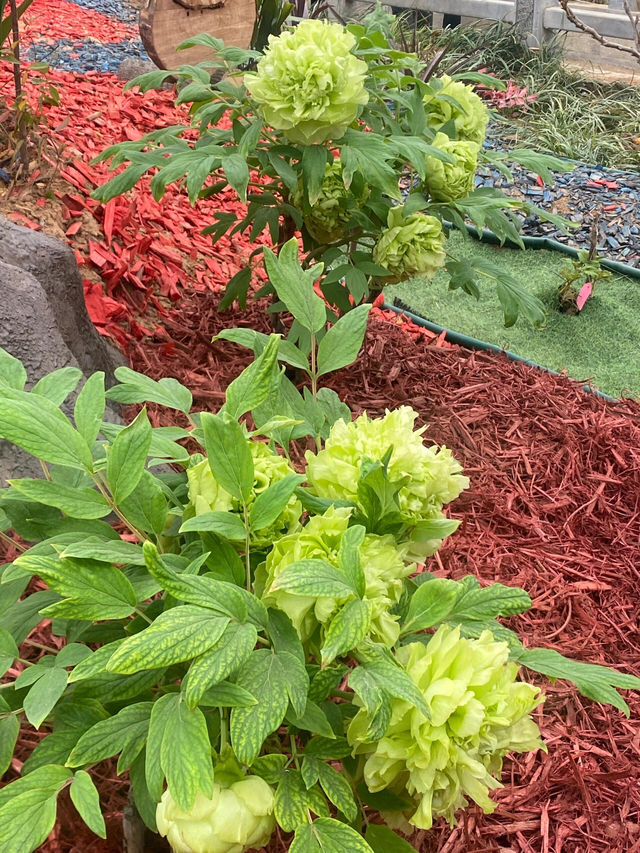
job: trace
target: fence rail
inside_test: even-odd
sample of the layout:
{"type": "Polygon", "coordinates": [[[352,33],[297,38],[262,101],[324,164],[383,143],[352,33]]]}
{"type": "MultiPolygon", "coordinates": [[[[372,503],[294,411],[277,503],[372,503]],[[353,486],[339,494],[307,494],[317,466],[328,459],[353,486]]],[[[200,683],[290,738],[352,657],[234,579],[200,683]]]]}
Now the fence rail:
{"type": "MultiPolygon", "coordinates": [[[[516,24],[534,45],[542,43],[559,31],[576,32],[577,28],[569,21],[565,13],[556,0],[390,0],[395,8],[437,13],[497,21],[501,20],[516,24]]],[[[632,41],[636,39],[635,28],[624,10],[623,0],[608,0],[608,6],[587,2],[574,2],[569,5],[579,19],[605,37],[632,41]]],[[[359,0],[340,0],[339,10],[343,17],[351,17],[359,0]]]]}

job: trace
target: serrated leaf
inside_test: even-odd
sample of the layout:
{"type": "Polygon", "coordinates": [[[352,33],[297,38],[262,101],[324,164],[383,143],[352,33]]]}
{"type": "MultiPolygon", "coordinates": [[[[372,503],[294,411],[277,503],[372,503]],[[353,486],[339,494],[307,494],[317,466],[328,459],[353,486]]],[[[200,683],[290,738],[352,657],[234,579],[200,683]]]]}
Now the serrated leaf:
{"type": "Polygon", "coordinates": [[[253,650],[257,640],[257,632],[255,627],[249,623],[241,624],[230,622],[218,642],[203,655],[192,662],[186,677],[181,684],[187,706],[191,709],[195,708],[208,688],[224,680],[234,673],[247,659],[253,650]]]}
{"type": "Polygon", "coordinates": [[[185,811],[190,811],[199,790],[210,799],[213,789],[213,767],[210,741],[205,717],[199,709],[190,710],[182,701],[172,706],[166,725],[161,750],[161,763],[171,795],[180,807],[185,811]]]}
{"type": "Polygon", "coordinates": [[[266,737],[277,729],[283,721],[289,702],[287,691],[287,675],[279,656],[266,649],[258,649],[252,653],[241,669],[236,678],[236,683],[258,697],[260,701],[258,705],[245,708],[232,708],[230,723],[231,742],[237,759],[249,765],[255,760],[266,737]]]}
{"type": "Polygon", "coordinates": [[[111,507],[105,498],[97,490],[67,486],[46,480],[30,479],[9,480],[12,487],[29,499],[46,505],[55,507],[72,518],[85,519],[96,519],[106,517],[111,511],[111,507]]]}
{"type": "Polygon", "coordinates": [[[214,477],[225,490],[242,503],[246,503],[253,487],[254,477],[254,467],[249,445],[242,429],[237,421],[227,420],[220,416],[202,412],[201,421],[209,464],[214,477]]]}
{"type": "Polygon", "coordinates": [[[99,794],[89,774],[85,771],[80,770],[75,773],[69,792],[72,802],[85,823],[95,834],[102,838],[106,838],[106,828],[100,807],[99,794]]]}
{"type": "Polygon", "coordinates": [[[107,663],[107,672],[129,674],[145,670],[154,669],[193,659],[208,651],[219,639],[229,622],[228,617],[220,616],[211,610],[191,605],[180,605],[160,614],[151,625],[135,635],[125,640],[115,651],[107,663]]]}
{"type": "Polygon", "coordinates": [[[119,503],[129,496],[138,484],[144,471],[151,444],[152,432],[146,410],[144,408],[131,424],[119,432],[112,445],[107,451],[107,458],[106,475],[109,488],[115,502],[119,503]]]}
{"type": "Polygon", "coordinates": [[[356,599],[349,602],[342,607],[331,621],[325,635],[325,639],[321,652],[323,666],[329,665],[336,657],[344,654],[357,647],[367,635],[370,629],[372,612],[371,603],[367,600],[356,599]]]}
{"type": "Polygon", "coordinates": [[[92,764],[114,756],[126,749],[132,762],[142,749],[146,740],[153,702],[141,702],[125,707],[112,717],[97,723],[81,736],[66,763],[67,767],[76,767],[87,764],[92,764]]]}
{"type": "Polygon", "coordinates": [[[364,304],[356,307],[340,318],[329,330],[319,343],[317,356],[318,370],[318,376],[340,369],[353,363],[356,359],[361,348],[365,333],[371,304],[364,304]]]}

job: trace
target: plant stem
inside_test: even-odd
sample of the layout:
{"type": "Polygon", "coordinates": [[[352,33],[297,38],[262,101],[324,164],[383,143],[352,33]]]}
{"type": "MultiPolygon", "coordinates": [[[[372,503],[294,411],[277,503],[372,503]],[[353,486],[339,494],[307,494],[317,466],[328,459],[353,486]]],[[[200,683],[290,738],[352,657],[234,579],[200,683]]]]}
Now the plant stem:
{"type": "Polygon", "coordinates": [[[45,461],[43,460],[39,460],[46,480],[51,482],[51,475],[49,471],[49,469],[45,461]]]}
{"type": "Polygon", "coordinates": [[[26,639],[21,642],[54,654],[58,654],[60,651],[60,649],[42,644],[36,641],[30,639],[26,639]]]}
{"type": "Polygon", "coordinates": [[[245,530],[245,561],[246,583],[246,587],[247,591],[251,592],[251,577],[250,554],[250,526],[248,510],[246,503],[243,503],[243,510],[245,530]]]}
{"type": "Polygon", "coordinates": [[[135,612],[144,620],[149,624],[153,624],[153,620],[148,617],[143,611],[138,608],[135,608],[135,612]]]}
{"type": "Polygon", "coordinates": [[[92,477],[99,491],[107,501],[113,512],[124,525],[137,537],[140,542],[144,542],[146,538],[135,526],[133,526],[118,508],[110,494],[105,487],[98,473],[93,473],[92,477]]]}
{"type": "Polygon", "coordinates": [[[312,396],[315,402],[317,400],[317,382],[318,378],[317,373],[316,337],[314,332],[311,332],[311,373],[310,371],[312,396]]]}
{"type": "Polygon", "coordinates": [[[227,710],[221,707],[219,710],[220,712],[220,753],[222,753],[226,747],[228,742],[228,731],[227,710]]]}
{"type": "Polygon", "coordinates": [[[0,531],[0,538],[8,544],[20,551],[23,552],[27,550],[26,546],[24,546],[14,540],[4,532],[0,531]]]}

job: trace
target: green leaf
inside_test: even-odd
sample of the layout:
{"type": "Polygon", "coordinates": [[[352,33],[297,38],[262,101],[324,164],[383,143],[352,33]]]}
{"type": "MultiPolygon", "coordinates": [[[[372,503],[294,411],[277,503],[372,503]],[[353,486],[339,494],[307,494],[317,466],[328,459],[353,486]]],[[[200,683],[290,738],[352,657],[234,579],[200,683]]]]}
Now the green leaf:
{"type": "Polygon", "coordinates": [[[369,675],[378,681],[380,687],[393,696],[409,702],[422,712],[426,719],[430,719],[429,709],[420,690],[407,673],[398,664],[387,648],[383,646],[371,644],[369,659],[364,661],[363,666],[369,675]]]}
{"type": "Polygon", "coordinates": [[[58,407],[46,398],[15,390],[0,384],[0,438],[4,438],[20,447],[35,457],[54,464],[76,468],[91,470],[93,465],[90,450],[82,436],[74,429],[58,407]]]}
{"type": "Polygon", "coordinates": [[[19,391],[23,390],[27,380],[27,372],[22,363],[7,351],[0,346],[0,380],[10,387],[19,391]]]}
{"type": "MultiPolygon", "coordinates": [[[[492,619],[499,616],[507,617],[527,611],[531,606],[531,599],[525,590],[517,587],[511,587],[500,584],[492,584],[486,587],[481,587],[476,583],[468,583],[466,589],[461,588],[453,609],[447,618],[452,621],[459,620],[481,620],[492,619]]],[[[427,586],[434,581],[429,581],[422,586],[427,586]]],[[[462,583],[458,582],[459,589],[462,583]]]]}
{"type": "Polygon", "coordinates": [[[44,842],[55,824],[57,808],[57,794],[72,774],[64,768],[53,765],[49,765],[13,782],[2,789],[0,803],[0,849],[5,853],[30,853],[44,842]]]}
{"type": "Polygon", "coordinates": [[[246,531],[244,523],[240,517],[232,512],[213,511],[199,514],[185,521],[180,528],[180,533],[191,532],[213,532],[231,541],[245,541],[246,531]]]}
{"type": "Polygon", "coordinates": [[[100,807],[99,794],[89,774],[83,770],[78,770],[75,774],[70,787],[70,796],[73,803],[86,825],[97,835],[102,838],[106,838],[106,828],[100,807]]]}
{"type": "Polygon", "coordinates": [[[35,683],[24,698],[23,704],[25,715],[31,724],[37,729],[48,716],[64,692],[67,685],[68,675],[64,668],[52,667],[45,672],[35,683]]]}
{"type": "Polygon", "coordinates": [[[144,555],[141,547],[135,544],[118,539],[108,540],[100,539],[92,535],[82,540],[67,545],[60,555],[63,558],[90,559],[100,562],[121,564],[144,565],[144,555]]]}
{"type": "Polygon", "coordinates": [[[255,627],[249,623],[241,624],[232,621],[227,627],[222,636],[208,652],[193,661],[186,677],[181,684],[187,706],[192,709],[197,706],[201,698],[208,688],[224,680],[231,675],[247,660],[254,648],[257,640],[257,632],[255,627]]]}
{"type": "Polygon", "coordinates": [[[32,393],[45,397],[55,404],[56,406],[60,406],[64,401],[76,388],[82,376],[82,370],[72,367],[63,367],[48,374],[41,378],[32,389],[32,393]]]}
{"type": "Polygon", "coordinates": [[[210,467],[214,477],[223,488],[242,503],[246,503],[253,487],[254,477],[254,467],[249,444],[241,427],[236,421],[223,419],[220,415],[214,415],[210,413],[202,413],[201,418],[206,450],[210,467]]]}
{"type": "Polygon", "coordinates": [[[16,643],[12,635],[5,628],[0,628],[0,676],[4,675],[7,670],[19,656],[19,651],[16,643]]]}
{"type": "Polygon", "coordinates": [[[311,732],[329,738],[335,737],[333,730],[325,713],[317,704],[307,699],[306,706],[303,714],[298,716],[291,709],[287,714],[286,720],[293,726],[298,729],[311,732]]]}
{"type": "Polygon", "coordinates": [[[640,678],[630,674],[618,672],[605,666],[589,664],[568,659],[555,650],[538,648],[528,649],[523,647],[511,656],[519,663],[527,668],[551,678],[563,678],[575,684],[581,694],[597,702],[612,705],[620,710],[629,718],[630,709],[615,688],[634,690],[640,690],[640,678]]]}
{"type": "Polygon", "coordinates": [[[237,153],[231,153],[223,158],[222,163],[222,168],[229,183],[236,191],[241,201],[246,201],[246,191],[250,175],[248,165],[244,157],[237,153]]]}
{"type": "MultiPolygon", "coordinates": [[[[82,765],[95,763],[125,751],[132,762],[140,752],[146,740],[153,702],[142,702],[126,706],[115,715],[97,723],[81,736],[66,763],[67,767],[77,767],[82,765]]],[[[125,768],[118,767],[118,772],[125,768]]]]}
{"type": "Polygon", "coordinates": [[[360,559],[360,548],[363,542],[365,534],[365,528],[361,525],[353,525],[347,529],[340,539],[339,560],[340,569],[360,598],[365,595],[366,582],[360,559]]]}
{"type": "Polygon", "coordinates": [[[289,849],[289,853],[346,853],[372,853],[371,848],[361,835],[349,826],[331,818],[322,817],[311,823],[300,826],[296,832],[294,840],[289,849]]]}
{"type": "Polygon", "coordinates": [[[220,616],[208,609],[191,605],[180,605],[160,614],[151,625],[135,635],[125,640],[116,650],[107,663],[107,672],[129,674],[144,670],[160,668],[196,658],[210,649],[222,635],[229,621],[227,617],[220,616]]]}
{"type": "Polygon", "coordinates": [[[233,420],[238,420],[243,414],[254,409],[266,400],[275,381],[279,381],[279,375],[277,371],[277,360],[280,336],[273,334],[269,338],[262,353],[235,379],[227,386],[224,410],[233,420]]]}
{"type": "Polygon", "coordinates": [[[184,703],[180,702],[172,707],[165,729],[161,750],[161,763],[171,795],[180,807],[185,811],[190,811],[199,790],[207,797],[211,797],[213,789],[213,767],[210,741],[205,717],[199,709],[190,710],[184,703]]]}
{"type": "MultiPolygon", "coordinates": [[[[15,747],[20,730],[20,725],[19,716],[14,714],[8,713],[7,716],[0,717],[0,778],[5,774],[11,763],[15,747]]],[[[11,710],[6,701],[0,695],[0,714],[5,714],[11,710]]]]}
{"type": "Polygon", "coordinates": [[[180,695],[176,693],[170,693],[158,697],[153,704],[149,724],[147,740],[145,748],[145,781],[150,797],[158,803],[162,797],[165,774],[162,764],[162,748],[168,723],[173,717],[174,710],[180,702],[180,695]]]}
{"type": "Polygon", "coordinates": [[[528,149],[512,149],[507,152],[508,160],[513,161],[538,174],[546,184],[554,184],[554,177],[553,172],[566,172],[571,171],[575,168],[575,164],[563,159],[558,158],[551,155],[539,153],[528,149]]]}
{"type": "Polygon", "coordinates": [[[391,704],[390,695],[384,688],[376,674],[370,672],[361,665],[350,671],[348,682],[350,687],[360,698],[367,712],[369,720],[369,726],[364,738],[369,742],[374,742],[383,738],[389,726],[391,719],[391,704]]]}
{"type": "Polygon", "coordinates": [[[148,571],[168,593],[179,600],[225,614],[240,621],[244,621],[248,614],[248,601],[255,600],[253,595],[233,584],[210,577],[188,574],[186,570],[181,574],[177,574],[168,568],[160,556],[155,545],[148,541],[144,543],[143,550],[148,571]]]}
{"type": "Polygon", "coordinates": [[[152,532],[159,536],[163,533],[168,513],[168,504],[162,487],[157,479],[149,471],[144,471],[138,484],[133,491],[125,500],[121,502],[119,508],[126,518],[139,530],[146,532],[152,532]]]}
{"type": "Polygon", "coordinates": [[[75,488],[46,480],[30,479],[9,480],[12,487],[29,499],[46,505],[55,507],[72,518],[87,519],[103,518],[112,511],[105,497],[95,490],[84,488],[75,488]]]}
{"type": "Polygon", "coordinates": [[[344,776],[322,760],[311,756],[305,756],[303,766],[307,765],[311,771],[311,775],[317,779],[329,800],[345,815],[349,821],[354,821],[358,813],[358,808],[351,787],[344,776]]]}
{"type": "MultiPolygon", "coordinates": [[[[249,328],[233,328],[223,330],[211,340],[225,340],[233,342],[253,350],[257,354],[264,349],[269,340],[269,336],[265,334],[249,328]]],[[[308,371],[309,366],[307,358],[298,347],[291,342],[280,338],[278,349],[278,359],[300,369],[308,371]]]]}
{"type": "Polygon", "coordinates": [[[443,578],[433,578],[420,586],[414,593],[410,601],[408,612],[401,629],[402,634],[417,632],[432,626],[446,619],[453,610],[459,597],[463,592],[463,587],[455,581],[443,578]]]}
{"type": "Polygon", "coordinates": [[[283,773],[288,760],[287,755],[278,753],[260,756],[256,759],[251,766],[252,773],[261,777],[271,785],[277,785],[283,773]]]}
{"type": "Polygon", "coordinates": [[[282,723],[288,706],[287,683],[287,673],[282,664],[281,656],[274,654],[269,649],[258,649],[252,653],[241,669],[236,678],[237,684],[259,698],[259,704],[245,708],[235,707],[231,710],[230,727],[231,741],[238,760],[249,765],[255,760],[267,736],[276,730],[282,723]]]}
{"type": "Polygon", "coordinates": [[[321,193],[328,157],[327,149],[323,146],[319,145],[304,146],[302,161],[302,170],[303,182],[309,203],[312,207],[318,199],[321,193]]]}
{"type": "Polygon", "coordinates": [[[274,815],[279,826],[286,832],[290,832],[307,823],[309,811],[326,814],[326,803],[317,788],[308,790],[299,771],[295,770],[287,770],[281,774],[275,796],[274,815]]]}
{"type": "Polygon", "coordinates": [[[110,565],[104,566],[98,563],[67,560],[25,554],[16,563],[36,573],[47,583],[49,587],[62,596],[64,600],[50,605],[40,612],[64,618],[78,619],[90,621],[97,620],[126,618],[134,611],[137,601],[135,592],[130,582],[121,571],[110,565]]]}
{"type": "Polygon", "coordinates": [[[129,769],[129,776],[136,808],[145,824],[152,832],[157,833],[156,815],[157,803],[151,796],[147,784],[145,776],[145,767],[146,747],[138,756],[131,765],[129,769]]]}
{"type": "Polygon", "coordinates": [[[356,307],[340,318],[329,330],[320,342],[318,349],[318,375],[320,376],[351,364],[355,361],[362,345],[366,329],[371,304],[364,304],[356,307]]]}
{"type": "Polygon", "coordinates": [[[325,639],[321,652],[323,666],[329,665],[336,657],[344,654],[357,647],[367,635],[371,624],[372,609],[369,600],[356,599],[344,605],[332,620],[326,632],[325,639]]]}
{"type": "Polygon", "coordinates": [[[265,266],[270,280],[280,299],[294,317],[310,332],[316,333],[325,326],[327,315],[325,303],[314,291],[313,284],[322,272],[323,265],[319,264],[307,270],[303,270],[298,257],[299,246],[295,237],[283,245],[278,256],[265,246],[264,251],[265,266]]]}
{"type": "Polygon", "coordinates": [[[252,530],[257,531],[265,528],[274,523],[280,514],[286,507],[297,486],[304,481],[304,475],[291,474],[273,483],[265,490],[258,495],[251,508],[249,519],[252,530]]]}
{"type": "Polygon", "coordinates": [[[350,582],[340,570],[326,560],[316,559],[308,559],[294,562],[285,568],[275,579],[271,586],[270,591],[283,590],[295,595],[312,596],[326,596],[345,600],[356,595],[356,591],[350,582]]]}
{"type": "Polygon", "coordinates": [[[152,402],[189,414],[192,404],[192,397],[191,392],[175,379],[168,377],[156,381],[127,367],[118,367],[114,374],[121,384],[113,387],[107,392],[107,397],[123,404],[147,402],[152,402]]]}
{"type": "Polygon", "coordinates": [[[258,700],[247,690],[237,685],[230,682],[222,682],[208,689],[200,700],[199,705],[203,707],[249,707],[258,704],[258,700]]]}
{"type": "Polygon", "coordinates": [[[375,824],[369,824],[366,831],[365,839],[375,853],[415,853],[415,848],[391,829],[387,826],[375,824]]]}
{"type": "Polygon", "coordinates": [[[113,444],[107,451],[107,460],[106,475],[109,488],[115,502],[119,503],[129,496],[137,486],[143,474],[151,443],[152,433],[146,410],[144,408],[131,424],[119,432],[113,444]]]}

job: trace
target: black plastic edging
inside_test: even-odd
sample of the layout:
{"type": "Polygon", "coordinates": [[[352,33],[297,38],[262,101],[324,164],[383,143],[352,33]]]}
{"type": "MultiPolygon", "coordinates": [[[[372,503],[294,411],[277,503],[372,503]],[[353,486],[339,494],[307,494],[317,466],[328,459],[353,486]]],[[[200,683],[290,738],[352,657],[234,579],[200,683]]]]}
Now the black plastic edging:
{"type": "MultiPolygon", "coordinates": [[[[476,349],[505,355],[511,360],[543,371],[556,376],[563,376],[567,379],[565,375],[495,345],[443,327],[430,321],[406,308],[402,302],[396,298],[394,301],[399,304],[392,305],[386,302],[382,306],[382,310],[391,310],[398,314],[402,314],[408,317],[416,325],[426,328],[439,335],[444,332],[446,341],[469,349],[476,349]]],[[[584,391],[607,401],[616,403],[621,401],[616,398],[599,391],[586,384],[580,386],[584,391]]]]}

